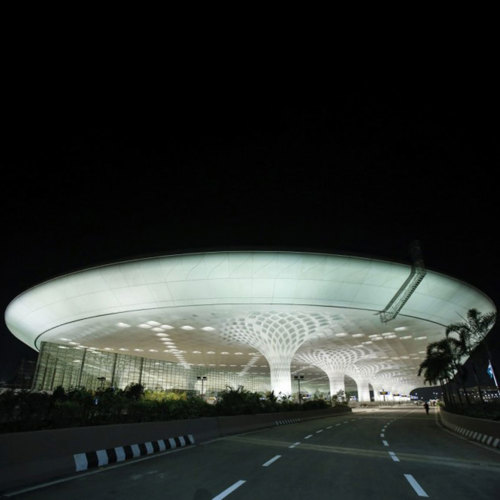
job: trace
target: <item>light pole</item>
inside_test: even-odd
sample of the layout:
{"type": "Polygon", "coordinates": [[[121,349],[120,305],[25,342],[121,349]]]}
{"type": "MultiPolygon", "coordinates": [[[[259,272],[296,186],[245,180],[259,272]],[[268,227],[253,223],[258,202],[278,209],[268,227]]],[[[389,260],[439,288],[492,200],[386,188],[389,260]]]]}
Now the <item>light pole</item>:
{"type": "Polygon", "coordinates": [[[304,376],[302,375],[296,375],[295,374],[294,379],[298,381],[298,385],[299,399],[299,404],[302,404],[301,392],[300,385],[300,381],[304,379],[304,376]]]}
{"type": "Polygon", "coordinates": [[[204,383],[207,379],[207,377],[205,376],[197,376],[197,379],[200,380],[201,380],[202,385],[201,392],[202,397],[204,394],[204,383]]]}

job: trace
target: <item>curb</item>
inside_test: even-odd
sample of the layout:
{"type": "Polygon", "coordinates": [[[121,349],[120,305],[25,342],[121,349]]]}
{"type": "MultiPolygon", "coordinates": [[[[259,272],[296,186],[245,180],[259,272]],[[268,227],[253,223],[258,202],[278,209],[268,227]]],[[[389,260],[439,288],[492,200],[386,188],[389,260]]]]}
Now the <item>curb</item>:
{"type": "Polygon", "coordinates": [[[287,419],[276,421],[275,420],[275,425],[284,425],[288,424],[301,422],[302,420],[301,418],[298,418],[294,419],[287,419]]]}
{"type": "Polygon", "coordinates": [[[500,449],[500,439],[468,429],[454,425],[448,426],[443,423],[447,428],[463,436],[468,439],[477,441],[485,445],[490,446],[497,449],[500,449]]]}
{"type": "Polygon", "coordinates": [[[112,463],[116,463],[143,456],[165,451],[169,449],[173,449],[190,445],[195,443],[194,437],[190,434],[183,436],[172,437],[155,441],[150,441],[145,443],[126,445],[112,448],[93,451],[89,451],[75,454],[73,456],[76,472],[85,471],[91,468],[101,467],[112,463]]]}

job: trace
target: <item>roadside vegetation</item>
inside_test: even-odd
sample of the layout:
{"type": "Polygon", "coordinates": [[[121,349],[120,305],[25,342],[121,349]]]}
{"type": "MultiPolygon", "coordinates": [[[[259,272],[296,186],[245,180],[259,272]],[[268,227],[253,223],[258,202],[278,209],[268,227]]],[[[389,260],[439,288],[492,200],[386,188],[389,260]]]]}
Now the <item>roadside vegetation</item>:
{"type": "MultiPolygon", "coordinates": [[[[301,404],[290,398],[278,398],[271,392],[264,394],[247,391],[242,387],[235,389],[229,387],[218,395],[217,401],[210,405],[204,398],[178,391],[149,391],[139,384],[132,384],[123,390],[115,390],[110,388],[94,391],[79,388],[66,391],[60,386],[51,393],[28,391],[6,391],[0,394],[0,432],[13,432],[81,426],[140,422],[162,421],[192,418],[305,410],[329,408],[333,404],[318,396],[301,404]]],[[[332,406],[343,406],[339,403],[332,406]]]]}
{"type": "MultiPolygon", "coordinates": [[[[441,386],[445,408],[450,411],[474,417],[500,420],[500,393],[493,398],[487,392],[480,382],[479,370],[488,370],[487,366],[478,367],[471,356],[476,351],[483,350],[489,365],[496,372],[486,337],[496,320],[496,313],[481,313],[475,309],[470,309],[462,322],[451,324],[446,328],[445,337],[441,340],[427,345],[426,358],[420,365],[418,375],[424,377],[424,383],[441,386]],[[464,364],[470,358],[469,364],[475,384],[473,389],[465,387],[469,373],[464,364]]],[[[490,386],[495,386],[493,377],[490,386]]]]}

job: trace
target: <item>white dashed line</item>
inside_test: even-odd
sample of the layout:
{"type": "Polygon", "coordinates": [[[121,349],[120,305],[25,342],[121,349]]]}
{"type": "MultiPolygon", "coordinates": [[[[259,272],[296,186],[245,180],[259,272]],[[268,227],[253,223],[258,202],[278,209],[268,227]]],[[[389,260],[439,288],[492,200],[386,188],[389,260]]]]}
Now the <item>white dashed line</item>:
{"type": "Polygon", "coordinates": [[[323,432],[323,429],[319,429],[321,430],[317,430],[316,433],[320,433],[323,432]]]}
{"type": "Polygon", "coordinates": [[[338,423],[340,424],[336,424],[336,426],[340,426],[342,424],[338,423]]]}
{"type": "Polygon", "coordinates": [[[221,500],[227,496],[247,481],[244,480],[239,480],[231,486],[222,492],[218,495],[212,498],[214,499],[211,500],[221,500]]]}
{"type": "Polygon", "coordinates": [[[290,448],[294,448],[302,443],[298,442],[296,442],[294,443],[293,444],[288,447],[290,448]]]}
{"type": "Polygon", "coordinates": [[[404,474],[405,477],[417,494],[418,496],[423,497],[428,497],[428,496],[421,486],[418,483],[411,474],[404,474]]]}
{"type": "Polygon", "coordinates": [[[330,426],[326,427],[326,429],[331,429],[332,427],[333,426],[330,426]]]}
{"type": "Polygon", "coordinates": [[[380,435],[381,438],[384,438],[385,436],[384,432],[383,434],[382,432],[380,435]]]}
{"type": "Polygon", "coordinates": [[[308,439],[312,437],[312,434],[305,436],[304,440],[305,439],[308,439]]]}
{"type": "Polygon", "coordinates": [[[383,445],[388,447],[389,445],[387,441],[385,440],[381,441],[383,442],[383,445]]]}
{"type": "Polygon", "coordinates": [[[269,460],[263,464],[262,465],[263,467],[267,467],[273,463],[280,458],[281,458],[281,455],[276,455],[276,456],[269,460]]]}
{"type": "Polygon", "coordinates": [[[388,452],[393,461],[397,462],[401,461],[399,459],[394,452],[388,451],[390,452],[388,452]]]}

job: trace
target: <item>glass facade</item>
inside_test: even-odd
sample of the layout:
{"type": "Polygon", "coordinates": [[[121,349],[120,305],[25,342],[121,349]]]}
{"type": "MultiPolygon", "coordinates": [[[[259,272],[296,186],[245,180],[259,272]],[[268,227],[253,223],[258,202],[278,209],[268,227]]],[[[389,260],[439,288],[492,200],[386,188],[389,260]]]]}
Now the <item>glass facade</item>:
{"type": "Polygon", "coordinates": [[[68,389],[81,386],[95,390],[102,387],[115,387],[121,389],[132,383],[141,383],[146,389],[157,390],[180,390],[202,392],[202,382],[196,377],[207,377],[203,384],[203,393],[208,394],[217,393],[229,386],[236,388],[241,385],[247,390],[261,392],[270,390],[270,376],[245,374],[240,376],[237,372],[229,372],[207,369],[203,367],[186,367],[180,364],[142,357],[58,344],[42,342],[32,389],[50,391],[59,386],[68,389]]]}

